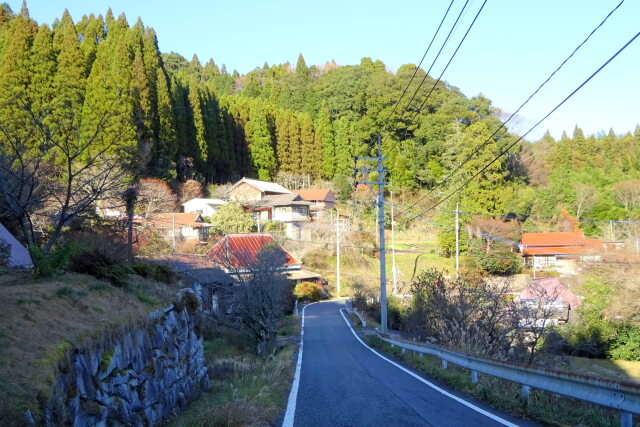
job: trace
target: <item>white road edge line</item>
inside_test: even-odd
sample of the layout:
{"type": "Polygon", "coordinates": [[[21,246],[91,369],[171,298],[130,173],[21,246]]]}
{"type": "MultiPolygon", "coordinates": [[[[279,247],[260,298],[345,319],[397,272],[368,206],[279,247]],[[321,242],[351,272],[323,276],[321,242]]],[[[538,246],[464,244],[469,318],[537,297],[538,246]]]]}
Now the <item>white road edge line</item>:
{"type": "Polygon", "coordinates": [[[306,308],[310,305],[316,304],[312,303],[304,306],[301,313],[301,322],[300,341],[299,350],[294,377],[288,400],[287,407],[283,422],[281,427],[293,427],[297,400],[297,395],[299,386],[302,362],[304,329],[304,316],[306,308]]]}
{"type": "Polygon", "coordinates": [[[448,392],[398,364],[382,355],[370,347],[360,339],[360,338],[355,332],[343,312],[344,308],[340,308],[340,312],[349,329],[354,336],[364,347],[372,352],[379,357],[413,377],[419,381],[450,398],[466,406],[471,409],[484,415],[506,426],[515,427],[519,426],[503,419],[496,415],[482,409],[463,399],[448,392]]]}

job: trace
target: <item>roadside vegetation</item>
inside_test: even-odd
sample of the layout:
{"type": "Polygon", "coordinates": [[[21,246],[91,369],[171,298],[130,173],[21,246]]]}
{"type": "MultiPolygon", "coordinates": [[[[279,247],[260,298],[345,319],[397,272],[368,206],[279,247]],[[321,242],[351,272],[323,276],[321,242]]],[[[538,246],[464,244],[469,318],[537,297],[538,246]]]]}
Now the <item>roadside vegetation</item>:
{"type": "Polygon", "coordinates": [[[272,354],[259,356],[255,352],[255,339],[248,333],[227,327],[213,326],[205,328],[204,333],[205,356],[211,384],[209,389],[169,422],[169,426],[252,426],[275,425],[283,415],[293,376],[296,352],[300,329],[300,318],[296,315],[289,315],[279,321],[277,349],[272,354]]]}
{"type": "Polygon", "coordinates": [[[470,371],[449,363],[447,369],[442,369],[440,359],[430,355],[418,356],[409,351],[404,353],[397,347],[392,347],[376,336],[370,335],[365,338],[369,345],[398,360],[432,377],[445,383],[454,389],[486,402],[499,409],[516,416],[553,426],[583,425],[596,426],[616,426],[620,424],[619,412],[574,399],[535,389],[531,390],[529,398],[526,403],[521,400],[521,394],[520,385],[478,373],[478,382],[474,385],[470,379],[470,371]]]}

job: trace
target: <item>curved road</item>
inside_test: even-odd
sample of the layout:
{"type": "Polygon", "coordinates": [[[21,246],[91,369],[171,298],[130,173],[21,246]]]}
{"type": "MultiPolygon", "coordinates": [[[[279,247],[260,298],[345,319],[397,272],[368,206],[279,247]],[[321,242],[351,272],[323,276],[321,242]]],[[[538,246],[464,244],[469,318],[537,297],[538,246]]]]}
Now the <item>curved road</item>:
{"type": "MultiPolygon", "coordinates": [[[[283,425],[290,426],[292,418],[295,426],[443,426],[470,426],[521,425],[530,423],[496,411],[474,400],[465,398],[476,410],[464,405],[427,385],[365,348],[355,337],[339,312],[344,305],[344,301],[332,301],[307,306],[304,313],[304,336],[302,364],[298,384],[294,383],[293,391],[298,386],[297,397],[292,393],[283,425]]],[[[460,396],[457,392],[446,390],[453,395],[460,396]]]]}

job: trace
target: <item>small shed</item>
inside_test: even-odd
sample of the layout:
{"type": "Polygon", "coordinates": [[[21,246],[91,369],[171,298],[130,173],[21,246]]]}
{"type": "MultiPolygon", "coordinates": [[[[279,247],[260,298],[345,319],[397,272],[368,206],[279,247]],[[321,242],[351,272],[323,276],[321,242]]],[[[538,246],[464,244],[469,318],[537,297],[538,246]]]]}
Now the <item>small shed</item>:
{"type": "Polygon", "coordinates": [[[27,249],[0,223],[0,243],[3,243],[9,246],[9,255],[7,261],[8,267],[17,268],[33,268],[33,263],[31,257],[27,249]]]}

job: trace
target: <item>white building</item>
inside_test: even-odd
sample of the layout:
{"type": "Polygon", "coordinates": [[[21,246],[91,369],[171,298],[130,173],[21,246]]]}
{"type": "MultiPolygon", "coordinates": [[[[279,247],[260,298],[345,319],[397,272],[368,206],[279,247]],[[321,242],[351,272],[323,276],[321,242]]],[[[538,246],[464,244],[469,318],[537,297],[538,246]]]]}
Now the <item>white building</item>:
{"type": "Polygon", "coordinates": [[[207,217],[211,216],[216,213],[217,209],[222,205],[228,204],[223,200],[219,199],[199,198],[194,198],[182,204],[185,213],[200,213],[203,217],[207,217]]]}

